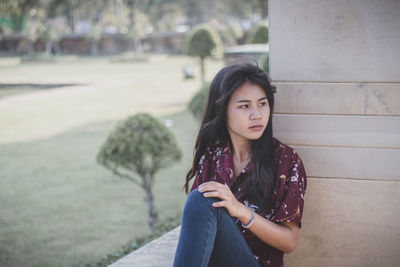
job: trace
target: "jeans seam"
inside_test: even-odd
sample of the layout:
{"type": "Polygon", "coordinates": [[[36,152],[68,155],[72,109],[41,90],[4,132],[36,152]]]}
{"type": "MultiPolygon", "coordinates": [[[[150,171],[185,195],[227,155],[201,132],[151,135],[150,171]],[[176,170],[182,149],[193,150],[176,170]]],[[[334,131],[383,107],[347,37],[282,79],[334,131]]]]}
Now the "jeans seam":
{"type": "MultiPolygon", "coordinates": [[[[254,254],[246,240],[242,234],[239,227],[234,221],[233,217],[226,211],[228,216],[228,220],[232,218],[232,221],[233,219],[235,229],[237,229],[240,235],[242,235],[244,240],[244,245],[252,257],[254,257],[253,260],[254,260],[256,265],[260,267],[262,266],[260,262],[256,259],[254,254]]],[[[226,215],[220,213],[217,215],[221,216],[226,215]]],[[[217,225],[217,228],[221,227],[219,226],[221,225],[217,225]]],[[[220,212],[224,213],[225,212],[221,210],[220,212]]],[[[222,217],[221,218],[222,220],[222,217]]],[[[217,230],[218,232],[218,229],[217,230]]]]}
{"type": "MultiPolygon", "coordinates": [[[[207,221],[207,230],[206,235],[207,237],[205,246],[203,247],[202,256],[200,261],[201,265],[199,266],[207,266],[208,264],[207,262],[207,265],[203,265],[206,263],[203,264],[205,256],[205,250],[207,246],[207,245],[210,241],[209,237],[209,233],[211,229],[210,224],[212,218],[210,215],[207,221]]],[[[213,214],[214,212],[214,217],[216,217],[215,214],[216,213],[212,210],[211,210],[213,214]]]]}

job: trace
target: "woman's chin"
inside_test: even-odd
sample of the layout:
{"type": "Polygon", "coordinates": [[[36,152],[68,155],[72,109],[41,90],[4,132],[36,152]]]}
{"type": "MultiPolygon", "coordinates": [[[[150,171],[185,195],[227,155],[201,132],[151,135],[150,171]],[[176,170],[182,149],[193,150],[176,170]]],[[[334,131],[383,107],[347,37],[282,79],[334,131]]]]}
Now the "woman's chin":
{"type": "Polygon", "coordinates": [[[250,140],[255,140],[259,139],[262,135],[262,131],[261,133],[254,133],[245,137],[250,140]]]}

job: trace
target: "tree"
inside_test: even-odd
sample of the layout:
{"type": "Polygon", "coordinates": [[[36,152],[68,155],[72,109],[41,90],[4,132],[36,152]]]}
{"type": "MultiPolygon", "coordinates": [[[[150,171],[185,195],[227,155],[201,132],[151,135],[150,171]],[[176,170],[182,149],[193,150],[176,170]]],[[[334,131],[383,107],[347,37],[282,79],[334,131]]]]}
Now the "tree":
{"type": "Polygon", "coordinates": [[[46,43],[45,48],[45,55],[50,57],[52,53],[52,49],[54,49],[56,55],[62,54],[61,53],[61,49],[58,43],[60,39],[60,35],[63,33],[60,30],[55,27],[49,22],[47,22],[47,23],[43,25],[43,28],[41,33],[40,36],[45,42],[46,43]]]}
{"type": "Polygon", "coordinates": [[[75,32],[76,12],[81,6],[83,1],[79,0],[51,0],[48,7],[48,12],[50,17],[55,17],[62,14],[66,16],[68,26],[70,27],[72,33],[74,33],[75,32]]]}
{"type": "Polygon", "coordinates": [[[45,13],[43,9],[41,8],[37,8],[39,9],[35,9],[35,12],[31,12],[30,16],[29,23],[27,23],[26,34],[26,36],[29,42],[28,54],[33,54],[34,52],[34,47],[35,43],[43,33],[45,26],[44,22],[45,20],[45,13]]]}
{"type": "Polygon", "coordinates": [[[129,44],[129,50],[130,50],[134,49],[136,53],[142,53],[143,51],[140,38],[138,38],[137,33],[135,28],[137,20],[135,14],[136,16],[137,12],[135,12],[137,1],[135,0],[127,0],[127,4],[129,12],[129,20],[128,29],[129,39],[130,37],[131,41],[129,44]]]}
{"type": "Polygon", "coordinates": [[[254,11],[258,10],[261,11],[261,15],[263,19],[267,18],[268,14],[268,1],[266,0],[253,0],[254,11]]]}
{"type": "Polygon", "coordinates": [[[265,53],[261,59],[261,67],[268,75],[269,77],[269,53],[267,53],[269,52],[265,53]]]}
{"type": "Polygon", "coordinates": [[[205,83],[200,89],[192,98],[188,106],[188,108],[197,120],[201,120],[205,110],[207,102],[207,99],[209,92],[210,83],[205,83]]]}
{"type": "Polygon", "coordinates": [[[187,55],[201,58],[200,59],[201,73],[201,80],[203,85],[205,82],[205,70],[204,61],[206,57],[210,57],[217,58],[222,55],[222,42],[220,37],[216,31],[211,27],[206,24],[199,24],[190,31],[185,41],[184,50],[187,55]]]}
{"type": "Polygon", "coordinates": [[[93,55],[97,55],[98,53],[99,41],[101,40],[102,32],[102,28],[100,23],[95,23],[97,24],[94,24],[88,35],[86,37],[90,44],[90,54],[93,55]]]}
{"type": "Polygon", "coordinates": [[[0,17],[5,16],[3,17],[8,17],[11,21],[12,27],[11,27],[14,32],[20,32],[23,30],[27,15],[32,8],[40,6],[40,0],[2,0],[0,3],[0,17]]]}
{"type": "Polygon", "coordinates": [[[106,140],[101,146],[97,156],[97,162],[110,170],[118,176],[129,180],[143,188],[146,194],[145,201],[147,205],[148,213],[148,221],[151,233],[158,218],[157,212],[154,208],[152,188],[154,183],[154,176],[157,171],[181,159],[182,154],[178,147],[177,141],[174,136],[167,127],[155,118],[146,113],[138,113],[118,123],[114,129],[110,132],[106,140]]]}
{"type": "Polygon", "coordinates": [[[258,25],[253,28],[248,38],[247,43],[253,44],[258,43],[268,43],[268,23],[265,21],[261,21],[258,25]]]}
{"type": "Polygon", "coordinates": [[[237,45],[239,39],[241,39],[244,35],[244,33],[241,27],[236,23],[230,23],[229,25],[224,28],[224,30],[219,31],[221,37],[225,46],[232,46],[237,45]]]}
{"type": "Polygon", "coordinates": [[[175,25],[181,21],[185,13],[182,6],[180,4],[180,0],[149,0],[147,1],[142,1],[140,6],[140,10],[148,16],[149,24],[153,24],[152,25],[154,32],[175,31],[175,25]]]}

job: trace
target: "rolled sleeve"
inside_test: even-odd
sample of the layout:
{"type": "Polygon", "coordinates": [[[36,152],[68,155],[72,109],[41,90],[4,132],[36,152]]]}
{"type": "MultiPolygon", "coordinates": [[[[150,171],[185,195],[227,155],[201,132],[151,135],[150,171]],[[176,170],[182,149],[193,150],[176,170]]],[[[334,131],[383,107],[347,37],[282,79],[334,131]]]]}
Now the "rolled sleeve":
{"type": "Polygon", "coordinates": [[[210,170],[210,166],[209,153],[208,155],[209,151],[208,149],[205,154],[203,154],[199,161],[199,169],[196,173],[190,192],[194,190],[201,184],[205,182],[208,178],[210,170]]]}
{"type": "Polygon", "coordinates": [[[284,179],[281,190],[283,190],[282,199],[280,202],[281,203],[271,220],[277,222],[296,222],[301,228],[301,220],[303,212],[304,204],[304,197],[307,184],[306,172],[302,161],[299,156],[295,154],[289,168],[288,175],[281,175],[281,178],[284,179]]]}

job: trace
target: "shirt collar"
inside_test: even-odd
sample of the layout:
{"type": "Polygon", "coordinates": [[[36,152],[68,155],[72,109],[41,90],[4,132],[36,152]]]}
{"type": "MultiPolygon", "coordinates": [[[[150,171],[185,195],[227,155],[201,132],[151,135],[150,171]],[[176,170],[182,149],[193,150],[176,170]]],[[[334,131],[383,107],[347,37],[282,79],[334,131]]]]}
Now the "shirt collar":
{"type": "MultiPolygon", "coordinates": [[[[219,161],[219,163],[220,167],[224,169],[224,173],[225,172],[229,175],[230,181],[233,177],[233,157],[228,141],[222,148],[220,153],[217,152],[217,161],[219,161]]],[[[250,161],[241,172],[239,175],[243,174],[243,173],[247,174],[251,172],[253,168],[253,165],[251,161],[250,161]]]]}

